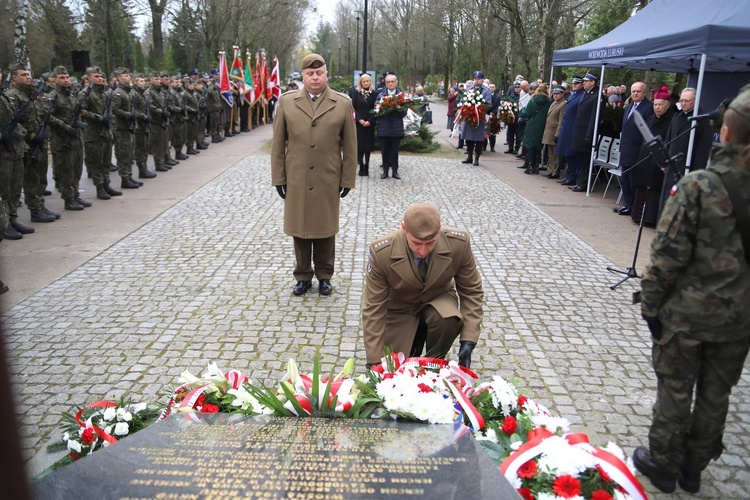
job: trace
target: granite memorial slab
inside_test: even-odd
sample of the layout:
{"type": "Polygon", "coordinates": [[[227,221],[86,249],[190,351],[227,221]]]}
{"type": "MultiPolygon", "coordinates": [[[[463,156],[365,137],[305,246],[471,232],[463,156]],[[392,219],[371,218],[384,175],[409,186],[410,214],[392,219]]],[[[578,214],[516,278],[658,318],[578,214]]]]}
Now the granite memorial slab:
{"type": "Polygon", "coordinates": [[[332,418],[247,417],[223,414],[179,414],[151,426],[109,447],[82,459],[35,482],[33,487],[39,499],[146,499],[238,498],[351,499],[418,497],[436,499],[518,499],[518,495],[465,427],[369,419],[357,420],[332,418]]]}

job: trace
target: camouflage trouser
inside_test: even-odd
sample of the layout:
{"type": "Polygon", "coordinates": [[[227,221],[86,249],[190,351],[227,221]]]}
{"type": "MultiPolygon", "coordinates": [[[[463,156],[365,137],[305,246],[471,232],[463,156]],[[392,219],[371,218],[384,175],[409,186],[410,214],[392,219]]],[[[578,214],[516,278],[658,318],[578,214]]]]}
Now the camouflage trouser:
{"type": "Polygon", "coordinates": [[[148,136],[141,130],[136,130],[134,137],[134,159],[139,172],[142,173],[147,170],[147,161],[150,148],[148,144],[148,136]]]}
{"type": "Polygon", "coordinates": [[[653,364],[657,378],[657,398],[653,410],[653,419],[649,434],[650,451],[656,463],[671,472],[676,472],[681,464],[690,471],[703,471],[711,459],[717,459],[723,451],[722,439],[731,389],[738,383],[750,345],[750,340],[718,343],[687,339],[676,333],[665,345],[653,344],[653,364]],[[695,403],[691,413],[694,389],[695,403]]]}
{"type": "Polygon", "coordinates": [[[111,164],[112,154],[112,143],[107,140],[85,142],[85,162],[88,173],[91,174],[92,180],[95,186],[100,187],[104,185],[109,185],[110,181],[109,172],[109,168],[111,164]]]}
{"type": "Polygon", "coordinates": [[[53,170],[60,184],[59,190],[61,194],[62,199],[66,201],[71,201],[78,197],[78,185],[82,172],[83,165],[82,150],[80,141],[72,141],[69,149],[62,146],[56,147],[53,151],[53,170]]]}
{"type": "Polygon", "coordinates": [[[153,156],[155,164],[163,164],[166,149],[165,144],[165,129],[160,126],[157,123],[150,128],[149,138],[150,150],[153,156]]]}
{"type": "Polygon", "coordinates": [[[175,150],[181,150],[185,143],[186,122],[181,122],[179,118],[175,121],[172,129],[171,138],[171,143],[175,150]]]}
{"type": "Polygon", "coordinates": [[[11,221],[15,221],[20,200],[21,192],[23,186],[24,172],[23,158],[14,153],[6,153],[4,150],[0,156],[0,197],[3,201],[5,210],[11,221]]]}
{"type": "Polygon", "coordinates": [[[126,179],[132,176],[133,150],[134,138],[134,134],[127,130],[118,130],[114,131],[115,150],[119,177],[126,179]]]}
{"type": "Polygon", "coordinates": [[[220,111],[209,111],[209,133],[212,138],[218,135],[219,129],[220,111]]]}
{"type": "Polygon", "coordinates": [[[24,174],[23,181],[24,201],[29,210],[35,210],[44,207],[44,203],[43,192],[46,186],[47,162],[47,151],[46,146],[39,151],[36,160],[32,160],[30,156],[30,152],[25,155],[24,160],[24,174]]]}
{"type": "Polygon", "coordinates": [[[9,219],[5,207],[4,201],[0,197],[0,233],[3,233],[7,228],[9,224],[9,219]]]}

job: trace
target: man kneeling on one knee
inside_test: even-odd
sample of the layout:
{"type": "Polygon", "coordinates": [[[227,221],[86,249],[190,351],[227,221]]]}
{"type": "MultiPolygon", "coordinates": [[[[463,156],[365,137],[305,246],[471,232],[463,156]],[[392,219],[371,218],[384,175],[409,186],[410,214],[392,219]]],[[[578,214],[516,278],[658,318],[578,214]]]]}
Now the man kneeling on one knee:
{"type": "Polygon", "coordinates": [[[483,294],[481,278],[471,249],[469,234],[463,230],[441,226],[439,210],[432,204],[419,203],[410,206],[405,212],[400,230],[394,231],[374,241],[370,246],[362,311],[365,349],[368,366],[379,363],[387,347],[393,352],[402,352],[408,356],[421,356],[424,348],[427,356],[444,358],[460,333],[459,364],[470,368],[472,350],[478,341],[483,315],[483,294]]]}

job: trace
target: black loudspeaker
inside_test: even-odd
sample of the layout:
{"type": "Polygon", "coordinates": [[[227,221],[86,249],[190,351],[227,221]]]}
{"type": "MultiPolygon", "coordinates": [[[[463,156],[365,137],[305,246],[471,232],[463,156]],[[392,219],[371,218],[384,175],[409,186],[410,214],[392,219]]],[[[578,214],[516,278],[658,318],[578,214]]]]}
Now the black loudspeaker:
{"type": "Polygon", "coordinates": [[[73,72],[85,72],[86,68],[90,66],[89,53],[88,51],[71,51],[72,62],[73,72]]]}

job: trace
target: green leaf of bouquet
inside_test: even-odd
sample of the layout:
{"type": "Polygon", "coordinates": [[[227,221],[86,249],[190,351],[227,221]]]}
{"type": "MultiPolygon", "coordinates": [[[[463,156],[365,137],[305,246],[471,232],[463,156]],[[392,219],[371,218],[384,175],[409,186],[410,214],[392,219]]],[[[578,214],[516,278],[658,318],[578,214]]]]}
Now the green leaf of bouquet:
{"type": "MultiPolygon", "coordinates": [[[[299,403],[296,398],[294,394],[289,388],[286,384],[282,384],[282,389],[285,395],[296,411],[298,416],[301,417],[307,416],[307,412],[299,403]]],[[[312,405],[311,408],[315,408],[312,405]]]]}

